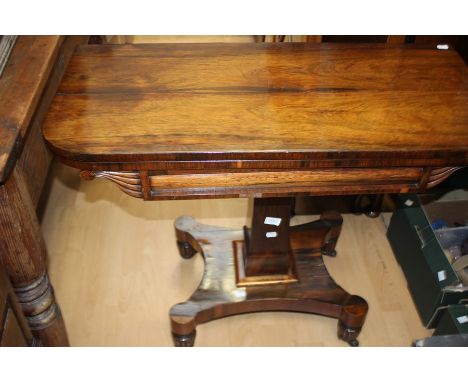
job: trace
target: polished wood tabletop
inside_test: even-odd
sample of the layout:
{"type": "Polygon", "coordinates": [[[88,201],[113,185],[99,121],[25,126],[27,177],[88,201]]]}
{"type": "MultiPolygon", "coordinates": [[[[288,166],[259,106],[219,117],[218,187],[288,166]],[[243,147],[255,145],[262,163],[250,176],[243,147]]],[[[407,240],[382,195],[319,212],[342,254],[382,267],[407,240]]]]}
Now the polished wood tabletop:
{"type": "MultiPolygon", "coordinates": [[[[234,172],[227,183],[251,187],[256,181],[255,170],[278,172],[262,175],[274,177],[277,184],[290,182],[289,177],[300,176],[303,185],[337,173],[303,172],[312,169],[349,168],[348,176],[374,176],[375,172],[362,173],[362,169],[377,168],[391,173],[380,173],[380,182],[393,176],[399,180],[409,178],[419,185],[434,176],[433,169],[468,165],[468,73],[466,65],[454,50],[439,50],[434,47],[395,47],[382,44],[353,45],[292,43],[244,44],[162,44],[82,46],[75,52],[45,121],[43,133],[52,150],[66,163],[85,170],[122,171],[160,171],[156,175],[173,175],[177,173],[234,172]],[[254,172],[251,179],[241,173],[254,172]],[[289,175],[282,172],[298,171],[289,175]]],[[[175,188],[189,180],[199,180],[198,188],[226,186],[226,180],[198,178],[161,178],[149,180],[150,186],[160,183],[175,188]]],[[[407,187],[397,187],[397,191],[409,191],[407,187]]]]}

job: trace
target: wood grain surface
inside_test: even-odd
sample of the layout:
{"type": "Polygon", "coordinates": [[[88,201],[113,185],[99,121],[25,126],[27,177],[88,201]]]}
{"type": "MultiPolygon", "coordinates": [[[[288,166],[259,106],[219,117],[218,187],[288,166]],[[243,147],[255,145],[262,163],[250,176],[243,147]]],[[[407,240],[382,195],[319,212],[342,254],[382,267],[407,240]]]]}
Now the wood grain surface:
{"type": "Polygon", "coordinates": [[[57,36],[44,36],[40,38],[33,36],[20,36],[16,42],[3,73],[0,84],[0,184],[4,183],[10,173],[23,146],[31,120],[41,99],[43,89],[56,60],[63,37],[57,36]]]}
{"type": "Polygon", "coordinates": [[[0,226],[2,235],[0,235],[0,263],[7,273],[34,336],[46,346],[68,346],[68,339],[61,313],[54,296],[53,289],[49,282],[46,269],[47,251],[35,209],[34,202],[28,191],[24,174],[16,167],[9,179],[0,189],[0,226]]]}
{"type": "Polygon", "coordinates": [[[351,158],[398,159],[401,166],[403,159],[433,158],[452,158],[451,164],[468,164],[468,78],[465,64],[455,51],[429,48],[400,48],[377,44],[357,45],[289,43],[285,44],[151,44],[116,46],[81,46],[72,60],[45,122],[44,136],[57,154],[74,162],[135,162],[165,160],[184,160],[259,159],[324,159],[343,160],[351,158]]]}

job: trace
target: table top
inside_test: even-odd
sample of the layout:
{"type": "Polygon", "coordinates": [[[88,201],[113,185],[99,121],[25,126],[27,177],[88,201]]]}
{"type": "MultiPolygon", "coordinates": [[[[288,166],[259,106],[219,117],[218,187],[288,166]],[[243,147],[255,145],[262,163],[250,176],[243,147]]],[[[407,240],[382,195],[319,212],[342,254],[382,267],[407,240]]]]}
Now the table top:
{"type": "Polygon", "coordinates": [[[401,165],[419,159],[437,159],[442,166],[441,158],[447,158],[451,165],[468,165],[468,72],[465,64],[455,51],[379,44],[357,45],[289,43],[279,44],[153,44],[131,45],[83,45],[78,48],[71,61],[44,123],[43,134],[55,153],[80,167],[84,163],[139,163],[152,161],[314,159],[343,160],[351,158],[378,160],[393,158],[401,165]]]}

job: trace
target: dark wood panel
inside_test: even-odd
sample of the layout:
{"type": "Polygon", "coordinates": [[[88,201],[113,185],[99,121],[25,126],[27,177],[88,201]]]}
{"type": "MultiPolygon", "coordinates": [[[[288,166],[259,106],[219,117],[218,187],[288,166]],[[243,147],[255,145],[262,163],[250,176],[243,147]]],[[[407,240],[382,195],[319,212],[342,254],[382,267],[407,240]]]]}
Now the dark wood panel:
{"type": "Polygon", "coordinates": [[[37,206],[48,171],[53,155],[44,142],[38,123],[34,123],[25,144],[25,146],[18,160],[17,166],[22,171],[30,195],[33,201],[34,206],[37,206]]]}

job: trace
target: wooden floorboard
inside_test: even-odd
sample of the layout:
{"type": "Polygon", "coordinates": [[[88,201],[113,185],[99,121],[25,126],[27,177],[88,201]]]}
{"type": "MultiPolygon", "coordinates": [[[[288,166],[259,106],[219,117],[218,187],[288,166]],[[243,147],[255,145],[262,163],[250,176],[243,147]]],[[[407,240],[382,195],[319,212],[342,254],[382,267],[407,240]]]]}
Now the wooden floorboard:
{"type": "MultiPolygon", "coordinates": [[[[52,169],[52,183],[42,222],[42,226],[49,253],[49,271],[67,326],[71,344],[75,346],[172,346],[168,313],[171,306],[188,298],[201,279],[203,262],[199,255],[189,260],[182,259],[177,252],[173,223],[178,216],[187,214],[204,223],[232,227],[240,227],[246,224],[250,200],[241,199],[144,202],[124,194],[114,185],[104,180],[88,182],[79,181],[78,171],[56,163],[52,169]]],[[[407,288],[405,279],[394,257],[385,235],[384,220],[346,214],[344,218],[344,227],[337,246],[338,257],[325,259],[328,269],[337,282],[349,292],[363,296],[370,305],[368,317],[359,339],[362,346],[410,346],[413,340],[432,334],[421,323],[407,288]]],[[[336,338],[336,320],[312,315],[282,312],[251,314],[226,318],[198,326],[196,346],[349,346],[336,338]]],[[[292,222],[297,223],[309,220],[310,216],[296,216],[292,222]]]]}

